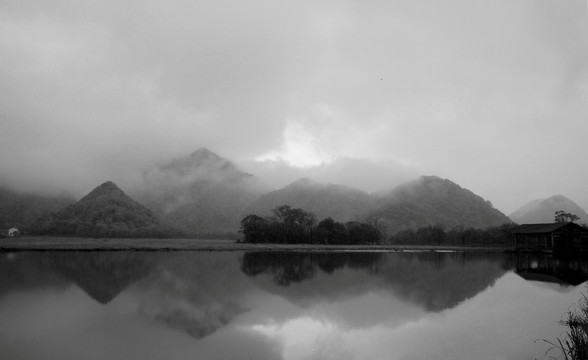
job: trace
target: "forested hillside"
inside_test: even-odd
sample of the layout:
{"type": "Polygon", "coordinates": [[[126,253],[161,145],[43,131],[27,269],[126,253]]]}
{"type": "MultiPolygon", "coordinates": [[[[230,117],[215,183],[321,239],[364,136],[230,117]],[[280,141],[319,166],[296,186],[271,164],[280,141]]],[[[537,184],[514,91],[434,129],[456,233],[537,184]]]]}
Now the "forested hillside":
{"type": "Polygon", "coordinates": [[[449,180],[433,176],[424,176],[419,179],[399,186],[381,199],[378,208],[371,212],[370,216],[380,219],[390,234],[409,229],[415,229],[431,225],[440,225],[447,228],[459,227],[486,228],[512,222],[511,220],[498,210],[493,207],[491,203],[470,191],[461,187],[449,180]]]}
{"type": "Polygon", "coordinates": [[[76,203],[52,215],[39,220],[32,229],[33,233],[40,235],[57,235],[103,237],[167,237],[180,235],[169,227],[162,226],[157,218],[151,211],[128,196],[112,182],[108,181],[97,187],[76,203]]]}

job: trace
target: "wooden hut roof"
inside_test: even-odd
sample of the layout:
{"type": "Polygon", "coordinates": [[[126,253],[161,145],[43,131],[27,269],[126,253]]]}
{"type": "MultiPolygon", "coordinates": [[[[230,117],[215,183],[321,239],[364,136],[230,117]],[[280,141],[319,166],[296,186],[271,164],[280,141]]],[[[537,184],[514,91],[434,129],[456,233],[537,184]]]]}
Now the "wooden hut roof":
{"type": "Polygon", "coordinates": [[[515,234],[529,234],[546,233],[550,233],[558,230],[569,225],[573,226],[588,232],[588,230],[577,224],[573,223],[542,223],[538,224],[522,224],[512,232],[515,234]]]}

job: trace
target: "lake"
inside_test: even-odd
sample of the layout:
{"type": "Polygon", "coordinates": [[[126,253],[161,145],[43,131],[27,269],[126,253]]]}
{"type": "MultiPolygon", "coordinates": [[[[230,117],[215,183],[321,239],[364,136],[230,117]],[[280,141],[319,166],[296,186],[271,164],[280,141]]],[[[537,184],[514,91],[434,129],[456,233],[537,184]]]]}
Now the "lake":
{"type": "Polygon", "coordinates": [[[21,359],[283,359],[545,359],[550,346],[543,339],[553,341],[566,329],[558,322],[586,291],[588,263],[530,255],[464,252],[306,252],[178,251],[174,252],[142,251],[22,251],[0,254],[0,358],[4,360],[21,359]]]}

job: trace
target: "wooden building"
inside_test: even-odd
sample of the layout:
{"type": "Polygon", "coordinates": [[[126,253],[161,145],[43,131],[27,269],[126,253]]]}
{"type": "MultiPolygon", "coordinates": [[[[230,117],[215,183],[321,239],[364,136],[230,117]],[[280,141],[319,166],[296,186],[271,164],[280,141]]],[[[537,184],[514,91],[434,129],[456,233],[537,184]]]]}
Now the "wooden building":
{"type": "Polygon", "coordinates": [[[570,252],[577,251],[588,251],[588,229],[571,222],[565,223],[522,224],[512,232],[515,238],[515,250],[522,251],[570,252]]]}

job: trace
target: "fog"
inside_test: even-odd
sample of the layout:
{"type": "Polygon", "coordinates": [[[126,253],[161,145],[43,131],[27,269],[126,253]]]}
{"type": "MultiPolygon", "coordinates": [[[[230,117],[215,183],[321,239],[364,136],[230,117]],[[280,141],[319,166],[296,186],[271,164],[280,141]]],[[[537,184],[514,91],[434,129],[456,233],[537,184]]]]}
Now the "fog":
{"type": "Polygon", "coordinates": [[[140,181],[144,169],[188,154],[203,146],[278,185],[293,181],[302,174],[323,181],[342,183],[373,191],[419,174],[433,174],[450,179],[491,201],[506,214],[531,200],[562,193],[588,209],[588,171],[585,166],[588,126],[588,28],[587,5],[583,0],[559,2],[548,0],[493,1],[469,0],[430,1],[229,1],[71,1],[8,0],[0,3],[0,182],[23,191],[82,195],[107,179],[126,187],[140,181]],[[341,164],[361,160],[363,171],[343,171],[341,164]]]}

